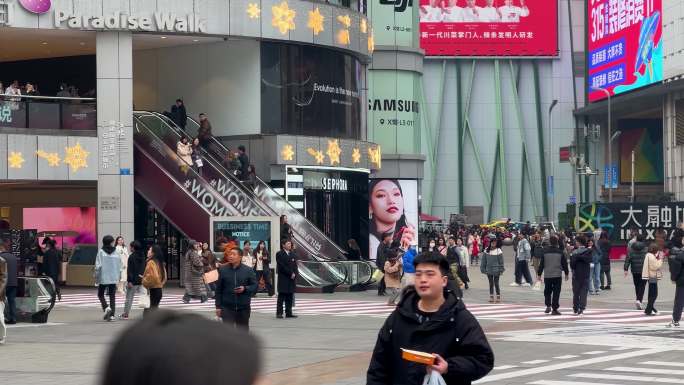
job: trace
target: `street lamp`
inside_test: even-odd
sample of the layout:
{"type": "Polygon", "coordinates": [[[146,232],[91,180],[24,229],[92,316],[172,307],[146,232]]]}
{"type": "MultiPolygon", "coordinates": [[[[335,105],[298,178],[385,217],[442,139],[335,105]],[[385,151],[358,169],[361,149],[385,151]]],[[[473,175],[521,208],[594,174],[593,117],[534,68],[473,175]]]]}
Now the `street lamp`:
{"type": "MultiPolygon", "coordinates": [[[[553,125],[553,117],[552,112],[555,107],[558,103],[558,100],[554,99],[549,108],[548,115],[549,129],[548,127],[549,135],[548,157],[550,166],[549,168],[550,172],[549,178],[549,182],[552,182],[553,184],[549,183],[549,187],[555,190],[554,171],[554,163],[553,156],[554,158],[552,133],[553,125]]],[[[555,222],[555,191],[551,190],[550,193],[552,200],[550,210],[549,209],[550,222],[555,222]]]]}
{"type": "Polygon", "coordinates": [[[612,155],[612,143],[611,120],[611,94],[607,89],[598,87],[591,87],[592,90],[596,91],[600,91],[606,94],[607,98],[608,110],[608,116],[607,131],[608,139],[608,162],[610,170],[611,175],[609,181],[610,181],[608,191],[608,202],[612,203],[612,155]]]}

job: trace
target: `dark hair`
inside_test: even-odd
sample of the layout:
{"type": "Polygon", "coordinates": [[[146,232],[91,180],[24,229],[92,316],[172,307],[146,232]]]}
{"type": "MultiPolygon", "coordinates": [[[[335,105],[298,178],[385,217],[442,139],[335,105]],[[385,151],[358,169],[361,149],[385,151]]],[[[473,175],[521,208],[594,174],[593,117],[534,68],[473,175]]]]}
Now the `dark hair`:
{"type": "Polygon", "coordinates": [[[130,246],[133,250],[134,251],[140,251],[142,248],[142,246],[140,242],[136,240],[130,242],[130,246]]]}
{"type": "Polygon", "coordinates": [[[500,248],[500,246],[501,246],[498,238],[496,237],[492,238],[491,238],[489,243],[486,249],[486,252],[490,252],[492,249],[492,243],[496,242],[496,248],[500,248]]]}
{"type": "Polygon", "coordinates": [[[636,241],[639,242],[645,242],[646,240],[646,236],[642,234],[638,234],[636,238],[636,241]]]}
{"type": "Polygon", "coordinates": [[[284,214],[280,216],[280,222],[281,224],[284,223],[284,219],[287,218],[287,215],[284,214]]]}
{"type": "Polygon", "coordinates": [[[114,240],[114,238],[110,235],[105,235],[102,240],[102,250],[109,254],[113,253],[115,251],[115,247],[113,246],[114,240]]]}
{"type": "Polygon", "coordinates": [[[259,250],[259,246],[263,244],[264,246],[264,250],[267,251],[266,245],[265,242],[266,241],[260,240],[257,245],[256,248],[256,250],[259,250]]]}
{"type": "Polygon", "coordinates": [[[443,276],[448,276],[449,272],[449,264],[445,257],[438,253],[428,252],[424,252],[419,255],[413,260],[413,265],[417,268],[419,264],[431,264],[437,266],[443,276]]]}
{"type": "Polygon", "coordinates": [[[152,258],[158,265],[162,275],[162,281],[166,280],[166,274],[165,267],[164,256],[163,252],[161,248],[158,244],[154,244],[150,246],[153,255],[152,258]]]}
{"type": "Polygon", "coordinates": [[[558,248],[559,244],[559,239],[557,236],[553,235],[549,238],[549,240],[551,247],[558,248]]]}
{"type": "Polygon", "coordinates": [[[284,247],[287,242],[290,242],[292,245],[292,241],[289,239],[285,239],[281,241],[281,248],[285,248],[284,247]]]}
{"type": "Polygon", "coordinates": [[[183,103],[183,100],[179,98],[177,100],[176,98],[176,103],[181,102],[179,103],[183,103]]]}
{"type": "Polygon", "coordinates": [[[350,248],[354,250],[359,252],[360,254],[360,248],[358,244],[355,239],[352,238],[348,240],[348,244],[350,248]]]}
{"type": "Polygon", "coordinates": [[[581,244],[581,245],[586,247],[588,244],[587,238],[585,236],[581,235],[580,235],[575,238],[575,241],[581,244]]]}
{"type": "Polygon", "coordinates": [[[239,145],[238,148],[239,151],[246,152],[246,149],[244,145],[239,145]]]}
{"type": "MultiPolygon", "coordinates": [[[[370,201],[374,189],[380,182],[385,181],[389,181],[397,186],[403,199],[403,191],[401,185],[397,179],[374,179],[370,182],[368,192],[370,201]]],[[[400,236],[399,233],[401,229],[408,226],[406,216],[404,210],[401,217],[397,222],[394,230],[393,231],[393,238],[398,240],[400,236]]],[[[370,226],[370,233],[377,237],[376,233],[378,233],[375,222],[371,217],[370,226]]]]}
{"type": "Polygon", "coordinates": [[[104,369],[102,385],[144,385],[153,384],[182,385],[191,384],[216,385],[226,383],[226,373],[230,373],[230,383],[237,385],[251,385],[256,381],[261,365],[260,344],[257,339],[241,329],[218,323],[194,314],[180,313],[158,310],[125,330],[120,336],[110,350],[104,369]],[[216,370],[216,361],[206,357],[219,357],[228,352],[240,352],[230,359],[221,361],[222,370],[216,370]]]}
{"type": "Polygon", "coordinates": [[[245,245],[250,245],[251,247],[251,242],[249,240],[245,240],[243,243],[243,248],[244,246],[245,245]]]}
{"type": "Polygon", "coordinates": [[[651,253],[656,253],[660,250],[659,249],[658,245],[654,242],[650,244],[649,244],[648,248],[648,252],[651,253]]]}

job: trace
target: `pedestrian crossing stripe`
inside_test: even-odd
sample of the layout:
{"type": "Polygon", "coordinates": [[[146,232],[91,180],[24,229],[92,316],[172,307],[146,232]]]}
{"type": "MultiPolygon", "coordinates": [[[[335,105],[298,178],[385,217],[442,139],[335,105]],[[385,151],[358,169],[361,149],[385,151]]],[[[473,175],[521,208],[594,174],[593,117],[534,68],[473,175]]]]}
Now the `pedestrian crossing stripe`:
{"type": "MultiPolygon", "coordinates": [[[[607,309],[587,309],[582,317],[572,315],[572,308],[559,308],[563,315],[557,316],[547,315],[543,313],[544,306],[535,306],[514,304],[466,303],[466,307],[476,318],[481,319],[509,321],[541,321],[616,324],[647,324],[660,323],[672,317],[663,312],[658,316],[645,316],[642,311],[607,309]]],[[[375,301],[310,298],[296,298],[296,310],[297,314],[308,315],[328,315],[348,317],[359,316],[365,316],[379,318],[385,318],[394,310],[395,306],[388,306],[385,302],[375,301]]],[[[196,298],[187,304],[182,302],[183,295],[179,294],[163,295],[160,307],[186,311],[215,311],[215,305],[213,299],[201,304],[196,298]]],[[[100,307],[99,300],[95,294],[85,293],[62,294],[62,300],[57,303],[56,307],[100,307]]],[[[251,306],[252,311],[259,313],[275,313],[276,303],[276,297],[254,297],[251,306]]],[[[122,309],[125,302],[125,297],[117,294],[116,301],[118,309],[122,309]]],[[[138,295],[132,304],[138,308],[138,295]]]]}
{"type": "MultiPolygon", "coordinates": [[[[684,371],[680,370],[646,367],[642,366],[649,366],[684,367],[684,363],[678,362],[670,362],[648,361],[639,363],[640,367],[625,367],[621,366],[602,369],[586,369],[585,372],[566,375],[573,380],[561,380],[557,379],[549,380],[544,379],[526,383],[529,385],[622,385],[631,382],[636,382],[646,384],[654,383],[667,384],[683,384],[681,375],[684,375],[684,371]],[[603,381],[618,381],[616,382],[594,382],[598,380],[603,381]]],[[[509,367],[516,367],[512,365],[509,367]]]]}

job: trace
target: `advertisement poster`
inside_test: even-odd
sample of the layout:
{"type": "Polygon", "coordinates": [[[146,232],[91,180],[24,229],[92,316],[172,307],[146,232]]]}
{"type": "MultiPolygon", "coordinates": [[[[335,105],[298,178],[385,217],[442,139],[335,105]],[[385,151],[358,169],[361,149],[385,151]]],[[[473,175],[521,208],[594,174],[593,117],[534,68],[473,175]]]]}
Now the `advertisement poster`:
{"type": "Polygon", "coordinates": [[[592,232],[599,229],[608,233],[611,240],[615,242],[625,242],[629,240],[630,230],[635,229],[645,236],[648,242],[654,240],[658,229],[666,230],[668,239],[678,224],[684,221],[684,202],[673,202],[669,203],[601,203],[581,204],[579,232],[592,232]]]}
{"type": "Polygon", "coordinates": [[[662,11],[662,0],[588,0],[587,62],[588,76],[588,100],[592,102],[607,98],[603,88],[613,96],[658,82],[663,80],[662,11]]]}
{"type": "Polygon", "coordinates": [[[545,0],[420,0],[420,37],[421,45],[427,56],[465,56],[526,57],[553,57],[559,55],[558,38],[558,2],[545,0]]]}
{"type": "MultiPolygon", "coordinates": [[[[76,244],[98,244],[96,233],[97,224],[96,215],[97,211],[95,207],[43,207],[41,208],[23,208],[23,228],[37,229],[38,232],[69,232],[73,234],[68,236],[55,236],[56,246],[60,249],[65,246],[72,247],[76,244]]],[[[39,238],[39,242],[42,242],[43,238],[39,238]]],[[[115,237],[119,234],[111,234],[115,237]]]]}
{"type": "Polygon", "coordinates": [[[369,218],[370,222],[369,247],[369,256],[371,260],[375,260],[378,247],[383,233],[391,233],[394,240],[400,241],[404,237],[415,247],[418,243],[418,185],[416,180],[378,179],[369,181],[369,218]]]}
{"type": "Polygon", "coordinates": [[[227,244],[229,249],[235,247],[243,248],[245,241],[249,241],[253,249],[256,249],[257,244],[261,241],[264,241],[269,252],[272,252],[271,247],[271,221],[213,221],[214,245],[214,252],[222,252],[217,245],[223,243],[227,244]]]}
{"type": "Polygon", "coordinates": [[[631,154],[634,150],[634,182],[642,184],[662,184],[664,180],[664,161],[662,119],[626,119],[619,121],[618,125],[621,133],[619,138],[620,158],[620,183],[631,183],[632,173],[632,163],[631,154]]]}

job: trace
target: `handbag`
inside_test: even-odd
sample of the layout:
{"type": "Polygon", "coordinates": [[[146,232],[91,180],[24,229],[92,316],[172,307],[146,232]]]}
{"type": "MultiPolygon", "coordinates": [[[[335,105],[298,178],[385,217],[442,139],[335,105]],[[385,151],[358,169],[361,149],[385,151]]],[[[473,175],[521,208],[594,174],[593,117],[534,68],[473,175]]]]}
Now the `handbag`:
{"type": "Polygon", "coordinates": [[[150,307],[150,298],[147,290],[141,287],[140,291],[140,295],[138,303],[138,306],[143,309],[146,309],[150,307]]]}
{"type": "Polygon", "coordinates": [[[213,270],[203,274],[203,278],[205,283],[208,284],[218,281],[219,275],[218,270],[213,270]]]}
{"type": "Polygon", "coordinates": [[[375,270],[372,275],[372,279],[376,282],[380,282],[380,280],[382,280],[384,276],[384,274],[381,270],[377,269],[379,270],[375,270]]]}
{"type": "Polygon", "coordinates": [[[203,168],[203,162],[202,158],[198,157],[195,160],[195,162],[196,166],[201,168],[202,166],[203,168]]]}

